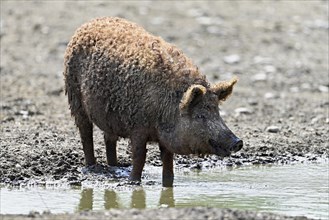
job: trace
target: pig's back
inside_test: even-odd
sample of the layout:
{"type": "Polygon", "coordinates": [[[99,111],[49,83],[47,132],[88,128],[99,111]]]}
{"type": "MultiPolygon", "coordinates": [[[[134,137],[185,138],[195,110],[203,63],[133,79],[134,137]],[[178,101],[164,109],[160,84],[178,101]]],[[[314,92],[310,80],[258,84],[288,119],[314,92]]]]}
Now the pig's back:
{"type": "Polygon", "coordinates": [[[66,51],[64,76],[66,81],[66,90],[80,100],[80,107],[84,108],[91,120],[103,129],[113,129],[108,127],[109,121],[117,120],[120,125],[127,129],[136,125],[154,127],[157,122],[171,118],[177,110],[180,99],[184,91],[192,84],[207,84],[204,76],[200,74],[196,66],[177,48],[161,39],[150,34],[138,25],[119,18],[99,18],[83,25],[76,31],[70,42],[66,51]]]}

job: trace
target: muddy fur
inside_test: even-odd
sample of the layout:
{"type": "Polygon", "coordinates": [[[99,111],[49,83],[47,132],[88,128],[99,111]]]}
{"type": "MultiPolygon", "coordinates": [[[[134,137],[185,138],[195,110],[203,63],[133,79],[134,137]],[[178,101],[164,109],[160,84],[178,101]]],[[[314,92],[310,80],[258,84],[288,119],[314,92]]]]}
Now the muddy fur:
{"type": "MultiPolygon", "coordinates": [[[[116,112],[117,120],[128,126],[124,129],[128,130],[135,126],[159,126],[159,122],[173,121],[178,113],[177,108],[183,94],[191,85],[196,84],[209,88],[209,84],[190,59],[185,56],[178,48],[171,44],[165,42],[162,38],[151,35],[138,25],[119,18],[106,17],[93,20],[83,25],[76,31],[67,48],[65,56],[65,69],[64,74],[66,91],[73,117],[77,115],[81,107],[87,112],[89,116],[102,114],[99,112],[116,112]],[[91,94],[99,98],[96,103],[87,103],[86,98],[91,94]],[[88,78],[93,80],[83,80],[88,78]],[[100,104],[95,106],[92,104],[100,104]]],[[[102,123],[109,118],[99,121],[99,126],[103,127],[102,123]]],[[[217,88],[223,88],[218,83],[217,88]]]]}
{"type": "MultiPolygon", "coordinates": [[[[71,111],[79,128],[86,157],[86,164],[95,164],[93,152],[92,123],[96,124],[99,128],[105,132],[105,140],[109,164],[116,165],[115,145],[118,137],[128,137],[132,140],[133,152],[133,160],[138,161],[134,166],[141,170],[144,164],[146,151],[145,146],[148,141],[159,141],[163,160],[171,161],[163,166],[172,170],[172,153],[188,154],[193,153],[217,153],[208,145],[210,133],[216,134],[186,120],[183,124],[179,119],[183,113],[182,109],[187,109],[191,112],[195,108],[202,112],[204,107],[208,106],[207,102],[217,105],[219,100],[224,100],[231,92],[236,80],[229,82],[222,82],[211,87],[204,75],[199,72],[198,67],[175,46],[166,42],[162,38],[151,35],[138,25],[120,18],[112,18],[106,17],[93,20],[81,26],[75,33],[68,45],[65,55],[64,71],[65,87],[71,111]],[[192,126],[197,130],[196,136],[203,135],[204,138],[192,143],[189,137],[188,128],[192,126]],[[209,97],[217,96],[217,100],[209,97]],[[195,107],[197,103],[200,107],[195,107]]],[[[218,116],[218,108],[213,108],[213,115],[218,116]]],[[[133,171],[139,176],[140,171],[135,171],[134,167],[133,171]]],[[[212,128],[224,127],[216,125],[212,128]]],[[[216,119],[211,116],[208,120],[216,119]]]]}
{"type": "MultiPolygon", "coordinates": [[[[200,74],[196,66],[174,46],[165,42],[159,37],[152,36],[136,24],[117,18],[100,18],[87,23],[77,30],[68,46],[65,57],[65,73],[66,90],[73,115],[75,116],[80,108],[84,108],[88,115],[99,114],[98,112],[117,112],[116,119],[126,125],[125,130],[129,130],[136,125],[143,126],[155,126],[155,122],[173,121],[180,99],[189,86],[193,84],[199,84],[210,87],[204,76],[200,74]],[[82,103],[90,93],[99,98],[99,104],[95,106],[90,103],[82,103]],[[89,78],[94,80],[83,81],[83,78],[89,78]]],[[[101,123],[108,119],[103,118],[101,123]]],[[[102,127],[107,125],[98,125],[102,127]]]]}

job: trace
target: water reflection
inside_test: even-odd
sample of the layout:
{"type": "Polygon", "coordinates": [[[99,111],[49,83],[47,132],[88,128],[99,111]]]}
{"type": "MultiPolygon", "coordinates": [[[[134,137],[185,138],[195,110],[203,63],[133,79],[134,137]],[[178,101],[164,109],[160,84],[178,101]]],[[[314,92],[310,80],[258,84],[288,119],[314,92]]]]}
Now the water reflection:
{"type": "Polygon", "coordinates": [[[161,192],[159,202],[159,206],[175,207],[175,203],[174,198],[173,188],[163,188],[161,192]]]}
{"type": "Polygon", "coordinates": [[[113,208],[119,208],[119,204],[117,195],[115,191],[111,190],[105,190],[104,195],[104,208],[107,210],[113,208]]]}
{"type": "Polygon", "coordinates": [[[146,208],[146,201],[145,192],[142,188],[140,189],[135,190],[132,192],[131,203],[130,207],[133,208],[139,208],[141,209],[146,208]]]}
{"type": "Polygon", "coordinates": [[[93,189],[83,189],[81,192],[80,202],[79,203],[78,207],[78,211],[91,210],[93,209],[93,189]]]}
{"type": "MultiPolygon", "coordinates": [[[[78,211],[93,210],[94,193],[92,188],[82,189],[80,199],[78,207],[77,206],[78,211]]],[[[133,190],[131,194],[131,200],[129,208],[134,208],[143,209],[147,208],[146,201],[146,194],[144,189],[141,187],[133,190]]],[[[117,194],[114,190],[104,190],[104,207],[106,210],[116,208],[124,207],[124,204],[121,203],[119,198],[117,194]]],[[[162,207],[175,207],[175,204],[173,188],[162,188],[161,191],[159,200],[158,205],[162,207]]]]}

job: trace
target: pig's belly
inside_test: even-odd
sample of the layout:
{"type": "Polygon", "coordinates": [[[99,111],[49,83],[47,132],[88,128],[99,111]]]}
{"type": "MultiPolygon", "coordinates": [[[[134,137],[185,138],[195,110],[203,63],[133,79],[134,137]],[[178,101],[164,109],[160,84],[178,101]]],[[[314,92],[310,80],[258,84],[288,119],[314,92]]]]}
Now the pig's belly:
{"type": "Polygon", "coordinates": [[[111,109],[110,103],[105,102],[103,99],[98,98],[91,95],[92,96],[85,97],[86,99],[84,101],[86,112],[88,116],[92,123],[93,123],[103,131],[120,137],[124,137],[124,138],[129,136],[130,130],[128,126],[120,119],[120,114],[116,112],[113,112],[111,109]]]}

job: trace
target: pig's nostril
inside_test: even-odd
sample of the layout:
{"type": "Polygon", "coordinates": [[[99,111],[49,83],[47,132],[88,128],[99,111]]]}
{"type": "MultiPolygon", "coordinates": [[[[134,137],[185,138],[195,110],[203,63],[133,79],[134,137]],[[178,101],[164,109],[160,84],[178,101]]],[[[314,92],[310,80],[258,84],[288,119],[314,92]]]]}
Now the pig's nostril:
{"type": "Polygon", "coordinates": [[[234,152],[236,152],[242,149],[243,145],[243,141],[242,140],[238,140],[232,148],[231,150],[234,152]]]}

